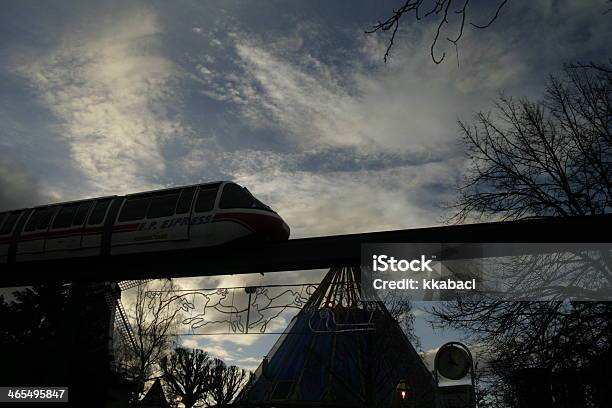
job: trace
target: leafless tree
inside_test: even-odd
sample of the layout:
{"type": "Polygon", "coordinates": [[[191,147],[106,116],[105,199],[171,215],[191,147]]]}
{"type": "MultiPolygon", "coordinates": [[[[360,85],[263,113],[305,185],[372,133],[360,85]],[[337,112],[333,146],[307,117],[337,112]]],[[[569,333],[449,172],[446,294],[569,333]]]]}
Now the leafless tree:
{"type": "MultiPolygon", "coordinates": [[[[430,1],[420,0],[406,0],[402,6],[397,9],[393,9],[390,17],[383,21],[380,21],[365,33],[372,33],[380,31],[391,31],[391,36],[384,57],[385,64],[387,62],[401,21],[404,16],[409,14],[414,13],[416,20],[427,19],[433,19],[437,25],[436,34],[431,44],[430,51],[432,60],[437,64],[441,63],[445,57],[444,51],[440,57],[436,57],[435,48],[445,28],[449,23],[449,18],[453,17],[458,19],[458,30],[454,35],[445,39],[456,47],[463,35],[466,22],[469,10],[470,0],[434,0],[430,1]]],[[[490,26],[498,17],[502,9],[506,4],[508,0],[498,0],[494,2],[496,7],[490,19],[482,24],[468,23],[473,27],[479,29],[484,29],[490,26]]]]}
{"type": "Polygon", "coordinates": [[[176,287],[171,280],[163,280],[156,283],[150,282],[138,286],[134,307],[128,312],[134,332],[135,348],[128,342],[123,342],[118,349],[118,359],[136,384],[135,403],[141,397],[146,388],[146,384],[159,376],[159,364],[164,355],[168,352],[180,318],[179,313],[181,309],[170,307],[171,290],[176,287]],[[153,284],[160,284],[159,290],[150,293],[153,284]]]}
{"type": "MultiPolygon", "coordinates": [[[[567,216],[610,213],[612,207],[612,65],[582,64],[566,67],[564,77],[550,77],[544,99],[538,103],[525,100],[516,101],[502,95],[496,107],[496,116],[490,112],[476,114],[474,125],[460,123],[470,166],[456,202],[454,221],[478,218],[513,220],[536,216],[567,216]]],[[[510,302],[492,298],[476,298],[441,304],[435,308],[436,323],[441,326],[448,325],[468,331],[473,342],[482,345],[490,357],[489,368],[499,381],[490,389],[497,391],[509,404],[516,403],[517,388],[511,385],[520,370],[538,368],[553,371],[571,370],[582,373],[581,378],[573,378],[574,383],[585,382],[591,390],[606,390],[601,379],[606,365],[612,361],[612,304],[608,302],[547,301],[543,302],[510,302]]],[[[574,264],[566,270],[573,280],[588,277],[588,260],[573,259],[574,264]]],[[[601,268],[609,286],[610,263],[609,253],[601,256],[601,268]]],[[[526,257],[517,269],[528,269],[533,259],[526,257]]]]}
{"type": "Polygon", "coordinates": [[[412,302],[410,300],[406,295],[402,295],[399,291],[389,291],[384,298],[383,301],[388,310],[390,315],[398,324],[407,337],[411,344],[418,350],[420,350],[420,339],[414,333],[414,319],[415,319],[412,302]]]}
{"type": "Polygon", "coordinates": [[[227,407],[238,395],[241,390],[249,381],[251,377],[251,373],[234,365],[228,367],[221,359],[215,359],[212,363],[210,370],[210,387],[209,396],[216,407],[220,408],[227,407]]]}
{"type": "Polygon", "coordinates": [[[477,113],[474,125],[460,122],[465,148],[471,166],[460,189],[460,196],[454,207],[456,211],[455,220],[464,221],[468,216],[500,218],[506,220],[537,216],[562,216],[603,214],[612,210],[612,73],[609,65],[596,68],[585,66],[566,67],[564,78],[550,77],[544,100],[535,103],[525,99],[518,101],[502,95],[496,106],[496,116],[489,112],[477,113]]]}
{"type": "Polygon", "coordinates": [[[468,331],[473,341],[481,346],[481,352],[489,356],[487,364],[481,371],[488,388],[483,392],[488,398],[497,401],[497,407],[503,401],[512,406],[516,403],[516,375],[526,369],[539,368],[552,372],[573,372],[572,382],[588,386],[592,391],[605,389],[605,368],[611,360],[610,347],[612,340],[612,309],[609,302],[511,302],[481,300],[442,304],[436,307],[437,324],[440,328],[448,325],[468,331]],[[583,373],[583,377],[577,377],[577,373],[583,373]]]}
{"type": "Polygon", "coordinates": [[[187,349],[179,347],[174,350],[171,354],[163,358],[160,365],[164,381],[173,396],[178,399],[188,408],[204,402],[210,390],[211,359],[207,352],[197,349],[187,349]]]}

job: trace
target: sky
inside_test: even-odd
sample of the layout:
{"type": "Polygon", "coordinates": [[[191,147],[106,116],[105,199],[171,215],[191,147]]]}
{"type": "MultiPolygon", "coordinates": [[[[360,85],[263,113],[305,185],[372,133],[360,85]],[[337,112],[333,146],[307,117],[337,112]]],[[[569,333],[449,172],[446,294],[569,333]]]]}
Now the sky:
{"type": "MultiPolygon", "coordinates": [[[[456,35],[456,22],[452,17],[435,53],[447,55],[443,63],[436,66],[428,53],[436,27],[430,22],[404,18],[388,63],[382,62],[389,36],[363,33],[402,2],[398,1],[226,1],[95,1],[0,1],[0,210],[112,194],[121,194],[215,180],[235,180],[280,213],[292,229],[292,238],[440,225],[446,216],[444,204],[452,201],[466,165],[459,139],[457,120],[470,121],[475,112],[491,110],[499,92],[518,98],[540,99],[548,76],[560,72],[564,63],[599,61],[610,55],[612,30],[605,0],[509,1],[494,24],[484,31],[467,26],[457,50],[444,38],[456,35]]],[[[215,349],[218,355],[252,369],[275,339],[270,336],[237,336],[233,338],[182,339],[186,345],[215,349]]],[[[181,280],[177,281],[186,288],[317,281],[323,271],[181,280]]],[[[423,311],[415,324],[425,350],[433,349],[459,334],[431,332],[423,311]]],[[[468,21],[483,25],[495,11],[493,2],[471,1],[468,21]]]]}

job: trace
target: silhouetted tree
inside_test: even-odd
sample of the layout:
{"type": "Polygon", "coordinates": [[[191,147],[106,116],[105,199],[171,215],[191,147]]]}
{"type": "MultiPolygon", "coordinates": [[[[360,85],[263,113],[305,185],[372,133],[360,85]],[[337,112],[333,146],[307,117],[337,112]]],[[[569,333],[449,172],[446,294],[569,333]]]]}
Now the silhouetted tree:
{"type": "Polygon", "coordinates": [[[241,389],[249,382],[251,375],[249,372],[234,365],[228,367],[221,359],[214,359],[210,369],[210,387],[209,396],[215,406],[220,408],[227,407],[238,395],[241,389]]]}
{"type": "Polygon", "coordinates": [[[164,381],[173,396],[179,398],[186,408],[190,408],[199,402],[203,402],[206,398],[210,390],[210,384],[211,360],[207,352],[197,349],[187,349],[178,347],[170,355],[163,358],[160,365],[164,381]]]}
{"type": "Polygon", "coordinates": [[[464,143],[471,166],[460,190],[460,197],[455,206],[457,219],[462,221],[468,216],[516,219],[532,216],[563,216],[604,214],[612,209],[612,137],[611,133],[612,113],[612,72],[604,65],[597,69],[586,66],[566,67],[564,78],[551,77],[543,101],[534,102],[524,99],[517,101],[502,95],[496,106],[496,117],[489,112],[477,113],[474,125],[460,122],[464,143]]]}
{"type": "Polygon", "coordinates": [[[172,290],[176,287],[171,280],[161,280],[161,286],[152,291],[152,283],[145,283],[138,286],[134,307],[128,310],[135,339],[135,347],[127,341],[119,342],[116,351],[116,359],[127,371],[136,384],[135,402],[141,397],[148,383],[159,376],[159,363],[162,358],[170,349],[171,338],[175,334],[180,315],[180,309],[171,306],[172,290]]]}
{"type": "MultiPolygon", "coordinates": [[[[476,218],[514,220],[535,216],[567,216],[608,213],[612,208],[612,71],[608,65],[577,65],[565,68],[565,77],[550,77],[544,100],[536,102],[501,97],[494,117],[490,112],[477,114],[473,125],[460,123],[470,166],[455,205],[455,221],[476,218]]],[[[437,323],[467,330],[474,342],[482,345],[490,357],[489,368],[499,380],[489,389],[497,391],[508,405],[516,404],[521,385],[517,381],[527,375],[525,370],[541,369],[546,373],[574,373],[570,383],[590,387],[596,406],[610,402],[610,393],[604,382],[604,367],[612,362],[612,304],[608,302],[512,302],[482,298],[474,300],[466,299],[436,307],[437,323]]],[[[609,284],[612,271],[609,254],[602,254],[599,265],[602,276],[609,284]]],[[[578,262],[563,272],[572,280],[584,278],[586,271],[578,262]]],[[[526,257],[522,266],[528,267],[533,258],[526,257]]]]}
{"type": "Polygon", "coordinates": [[[45,382],[51,355],[53,355],[59,332],[64,322],[64,313],[69,285],[59,284],[44,284],[13,292],[14,299],[8,302],[0,295],[0,359],[2,366],[0,373],[0,383],[7,385],[24,384],[41,384],[45,382]]]}

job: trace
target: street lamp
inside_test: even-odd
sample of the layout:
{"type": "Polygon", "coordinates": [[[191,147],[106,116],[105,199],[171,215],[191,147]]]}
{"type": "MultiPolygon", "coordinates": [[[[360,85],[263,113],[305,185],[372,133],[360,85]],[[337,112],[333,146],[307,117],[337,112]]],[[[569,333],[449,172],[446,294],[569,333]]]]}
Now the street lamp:
{"type": "Polygon", "coordinates": [[[405,400],[409,398],[410,396],[410,387],[407,381],[402,379],[397,385],[396,388],[396,392],[399,397],[401,400],[405,400]]]}

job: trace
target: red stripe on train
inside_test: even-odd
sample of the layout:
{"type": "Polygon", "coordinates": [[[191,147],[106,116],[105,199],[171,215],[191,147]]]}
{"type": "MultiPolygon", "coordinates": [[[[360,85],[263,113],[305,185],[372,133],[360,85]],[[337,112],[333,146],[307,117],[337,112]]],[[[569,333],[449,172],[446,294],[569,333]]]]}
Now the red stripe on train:
{"type": "MultiPolygon", "coordinates": [[[[51,231],[36,233],[26,233],[19,237],[19,241],[28,241],[42,239],[55,239],[78,235],[91,235],[103,232],[104,227],[90,227],[88,228],[82,228],[60,231],[51,231]]],[[[129,224],[114,226],[113,228],[113,232],[128,232],[135,231],[139,224],[129,224]]],[[[0,243],[6,243],[10,242],[11,238],[1,238],[0,243]]]]}
{"type": "Polygon", "coordinates": [[[267,235],[281,239],[286,239],[285,232],[282,227],[282,220],[273,216],[262,214],[231,212],[233,213],[217,213],[212,222],[226,221],[230,221],[238,223],[246,227],[256,233],[267,235]]]}

